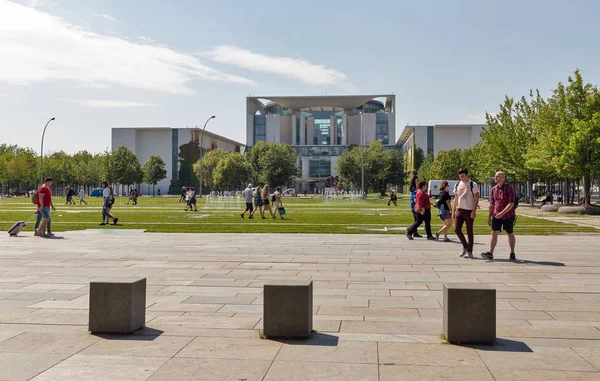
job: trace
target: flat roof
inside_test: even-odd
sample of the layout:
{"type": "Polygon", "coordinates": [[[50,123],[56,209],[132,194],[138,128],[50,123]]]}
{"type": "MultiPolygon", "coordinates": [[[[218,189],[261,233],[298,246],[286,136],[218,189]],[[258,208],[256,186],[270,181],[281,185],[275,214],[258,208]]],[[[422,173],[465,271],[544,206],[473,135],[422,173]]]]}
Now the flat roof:
{"type": "Polygon", "coordinates": [[[260,109],[264,109],[265,105],[259,99],[264,99],[291,110],[312,111],[340,111],[354,109],[363,105],[369,101],[378,98],[386,98],[386,103],[385,108],[387,112],[394,111],[394,101],[395,95],[391,94],[374,94],[370,95],[345,95],[311,96],[253,96],[247,97],[247,101],[254,104],[260,109]]]}
{"type": "Polygon", "coordinates": [[[432,127],[435,128],[463,128],[482,127],[486,127],[486,124],[436,124],[432,125],[408,125],[404,127],[395,145],[404,145],[408,139],[412,131],[416,128],[432,127]]]}
{"type": "MultiPolygon", "coordinates": [[[[201,128],[191,127],[193,128],[174,128],[166,126],[148,127],[134,127],[121,126],[117,127],[114,127],[110,130],[123,130],[128,129],[132,130],[143,131],[172,130],[176,129],[177,130],[201,130],[201,128]]],[[[235,145],[240,145],[242,148],[246,146],[244,143],[241,143],[231,139],[215,133],[205,129],[205,134],[210,137],[217,138],[235,145]]]]}

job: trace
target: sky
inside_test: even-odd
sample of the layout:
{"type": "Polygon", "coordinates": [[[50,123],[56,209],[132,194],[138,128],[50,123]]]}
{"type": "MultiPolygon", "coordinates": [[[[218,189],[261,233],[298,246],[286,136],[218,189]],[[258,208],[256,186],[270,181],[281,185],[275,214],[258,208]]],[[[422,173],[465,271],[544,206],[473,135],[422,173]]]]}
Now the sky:
{"type": "Polygon", "coordinates": [[[579,67],[585,81],[600,85],[600,34],[597,29],[600,0],[491,0],[353,1],[301,1],[234,0],[224,1],[182,0],[170,2],[158,0],[0,0],[0,142],[30,147],[39,152],[40,140],[45,123],[54,116],[45,137],[44,152],[63,150],[71,154],[84,149],[95,152],[111,147],[111,128],[137,126],[201,127],[209,116],[216,115],[206,129],[245,144],[246,96],[306,95],[396,94],[396,116],[397,136],[405,125],[485,123],[485,112],[496,113],[505,96],[519,97],[536,88],[547,96],[560,80],[564,82],[579,67]]]}

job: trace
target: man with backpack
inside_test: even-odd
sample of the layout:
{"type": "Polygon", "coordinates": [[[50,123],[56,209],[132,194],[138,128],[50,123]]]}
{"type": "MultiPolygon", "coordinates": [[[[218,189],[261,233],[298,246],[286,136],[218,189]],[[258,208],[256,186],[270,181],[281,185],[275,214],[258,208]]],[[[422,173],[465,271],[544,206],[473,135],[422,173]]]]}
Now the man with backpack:
{"type": "Polygon", "coordinates": [[[474,240],[473,227],[479,200],[479,189],[477,184],[470,179],[466,168],[461,168],[458,173],[461,181],[455,187],[455,198],[453,206],[453,215],[455,219],[455,232],[463,246],[463,251],[460,257],[473,258],[473,250],[474,240]],[[467,225],[466,226],[468,241],[466,240],[462,230],[463,223],[467,225]]]}
{"type": "Polygon", "coordinates": [[[488,259],[493,260],[493,253],[497,243],[497,239],[502,229],[507,233],[510,250],[510,254],[509,259],[512,261],[516,260],[515,249],[516,241],[513,230],[516,216],[515,209],[518,204],[513,187],[506,183],[506,177],[504,172],[500,171],[495,174],[496,185],[492,188],[490,194],[488,224],[492,229],[490,244],[490,251],[480,253],[482,257],[488,259]]]}

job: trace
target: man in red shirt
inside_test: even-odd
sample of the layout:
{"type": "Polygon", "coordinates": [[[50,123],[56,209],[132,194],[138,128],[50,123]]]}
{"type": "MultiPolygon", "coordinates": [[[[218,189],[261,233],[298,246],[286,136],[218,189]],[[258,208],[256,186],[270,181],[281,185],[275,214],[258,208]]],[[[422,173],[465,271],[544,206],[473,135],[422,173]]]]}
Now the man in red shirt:
{"type": "Polygon", "coordinates": [[[510,255],[509,259],[512,261],[516,260],[515,249],[516,241],[513,230],[515,222],[515,193],[513,187],[506,183],[506,177],[504,172],[500,171],[495,174],[496,185],[491,189],[490,196],[490,201],[488,221],[488,225],[492,227],[492,233],[490,243],[490,251],[481,253],[482,258],[493,259],[493,253],[497,243],[497,239],[502,229],[507,233],[510,249],[510,255]]]}
{"type": "Polygon", "coordinates": [[[38,236],[47,238],[51,236],[45,233],[46,227],[51,220],[50,208],[55,209],[52,202],[52,193],[50,188],[53,182],[52,178],[47,177],[45,180],[43,185],[39,188],[38,193],[39,197],[38,204],[38,209],[41,214],[43,219],[39,229],[38,229],[37,234],[38,236]]]}

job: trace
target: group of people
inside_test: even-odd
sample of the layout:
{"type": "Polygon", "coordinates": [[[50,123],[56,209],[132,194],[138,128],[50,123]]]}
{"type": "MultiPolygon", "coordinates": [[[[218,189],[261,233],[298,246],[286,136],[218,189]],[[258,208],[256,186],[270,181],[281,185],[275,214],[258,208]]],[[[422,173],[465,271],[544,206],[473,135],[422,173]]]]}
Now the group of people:
{"type": "Polygon", "coordinates": [[[269,192],[269,185],[264,185],[263,189],[259,186],[253,188],[252,184],[248,184],[247,188],[244,190],[243,195],[245,200],[246,206],[245,210],[241,213],[241,217],[244,218],[246,212],[249,212],[249,219],[253,219],[256,212],[258,211],[262,219],[266,219],[265,212],[269,213],[273,219],[277,219],[277,213],[283,220],[286,213],[282,200],[281,188],[277,187],[275,193],[271,196],[269,192]]]}
{"type": "Polygon", "coordinates": [[[180,200],[186,202],[186,206],[184,210],[187,212],[188,210],[193,211],[197,211],[197,204],[196,193],[193,187],[184,187],[182,190],[182,194],[180,200]]]}
{"type": "Polygon", "coordinates": [[[136,188],[130,187],[128,194],[128,199],[127,204],[130,204],[131,201],[132,205],[137,205],[137,200],[140,195],[140,194],[136,188]]]}
{"type": "MultiPolygon", "coordinates": [[[[449,185],[447,181],[442,181],[440,185],[440,193],[436,205],[439,210],[438,216],[443,222],[442,228],[433,235],[431,228],[431,201],[427,189],[427,182],[418,180],[418,174],[416,170],[412,171],[409,189],[411,193],[410,205],[414,220],[413,224],[407,229],[406,237],[410,240],[420,236],[417,230],[424,221],[427,240],[438,240],[443,233],[444,242],[450,241],[447,234],[454,219],[454,230],[463,247],[460,257],[473,258],[474,235],[473,228],[479,205],[479,189],[477,184],[469,178],[468,169],[462,168],[457,172],[460,180],[454,189],[454,201],[451,206],[452,198],[449,191],[449,185]],[[467,238],[463,232],[463,225],[466,225],[467,238]]],[[[481,253],[482,258],[493,260],[498,236],[503,229],[507,233],[510,250],[509,259],[516,260],[515,248],[516,242],[514,234],[516,197],[514,189],[506,181],[506,174],[499,170],[495,175],[496,185],[491,189],[490,194],[488,217],[488,224],[492,229],[489,250],[481,253]]]]}
{"type": "MultiPolygon", "coordinates": [[[[74,189],[73,186],[69,185],[66,188],[65,186],[66,205],[75,205],[75,201],[73,199],[75,195],[76,194],[74,189]]],[[[78,191],[79,201],[79,205],[82,205],[83,202],[85,205],[89,205],[88,204],[85,200],[85,191],[83,186],[81,186],[79,192],[78,191]]]]}

